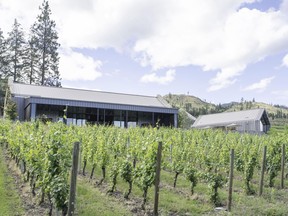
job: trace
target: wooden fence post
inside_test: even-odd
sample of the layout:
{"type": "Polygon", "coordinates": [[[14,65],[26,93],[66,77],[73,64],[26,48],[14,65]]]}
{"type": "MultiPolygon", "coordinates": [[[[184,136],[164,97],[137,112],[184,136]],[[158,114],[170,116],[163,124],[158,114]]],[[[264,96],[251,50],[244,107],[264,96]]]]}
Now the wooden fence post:
{"type": "Polygon", "coordinates": [[[229,212],[231,211],[232,199],[233,183],[233,177],[234,173],[233,175],[234,169],[234,149],[231,149],[230,156],[230,164],[229,181],[229,185],[228,200],[228,204],[227,208],[229,212]]]}
{"type": "Polygon", "coordinates": [[[70,191],[69,195],[68,212],[68,216],[72,216],[74,215],[75,205],[76,190],[77,172],[78,168],[79,152],[79,147],[80,143],[79,142],[75,142],[74,145],[73,153],[72,166],[71,174],[70,191]]]}
{"type": "Polygon", "coordinates": [[[81,166],[82,158],[81,155],[82,157],[81,152],[82,143],[79,142],[79,156],[78,169],[78,173],[81,174],[81,166]]]}
{"type": "Polygon", "coordinates": [[[285,164],[285,144],[283,144],[282,146],[282,150],[281,165],[281,189],[285,188],[284,187],[284,178],[285,164]]]}
{"type": "Polygon", "coordinates": [[[159,195],[159,189],[160,179],[161,163],[162,146],[162,142],[159,142],[158,146],[157,157],[156,170],[155,183],[155,187],[154,204],[154,209],[153,214],[154,216],[158,216],[158,211],[159,195]]]}
{"type": "Polygon", "coordinates": [[[263,192],[264,178],[265,166],[266,162],[266,158],[267,146],[264,146],[263,155],[262,163],[261,172],[260,182],[259,191],[259,196],[261,196],[263,192]]]}

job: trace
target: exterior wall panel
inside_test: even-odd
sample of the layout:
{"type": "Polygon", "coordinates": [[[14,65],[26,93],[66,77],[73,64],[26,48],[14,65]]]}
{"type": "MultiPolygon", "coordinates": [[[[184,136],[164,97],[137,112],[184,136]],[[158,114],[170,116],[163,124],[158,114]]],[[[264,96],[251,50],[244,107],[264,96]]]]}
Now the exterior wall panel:
{"type": "Polygon", "coordinates": [[[18,119],[21,121],[24,121],[25,117],[24,109],[23,108],[25,104],[25,99],[21,97],[14,97],[13,100],[16,104],[17,106],[18,119]]]}

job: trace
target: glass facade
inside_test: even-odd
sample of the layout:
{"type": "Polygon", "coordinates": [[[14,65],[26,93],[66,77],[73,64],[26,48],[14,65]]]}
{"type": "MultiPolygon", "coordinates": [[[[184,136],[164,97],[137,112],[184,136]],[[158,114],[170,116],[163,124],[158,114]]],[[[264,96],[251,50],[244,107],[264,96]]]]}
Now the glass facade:
{"type": "MultiPolygon", "coordinates": [[[[94,108],[78,107],[68,106],[67,113],[67,124],[82,125],[89,124],[93,124],[112,125],[123,128],[140,126],[138,127],[155,126],[174,126],[174,114],[170,114],[149,112],[118,110],[108,109],[94,108]]],[[[36,109],[36,118],[40,118],[44,116],[51,121],[63,121],[64,111],[67,106],[51,105],[37,104],[36,109]]]]}

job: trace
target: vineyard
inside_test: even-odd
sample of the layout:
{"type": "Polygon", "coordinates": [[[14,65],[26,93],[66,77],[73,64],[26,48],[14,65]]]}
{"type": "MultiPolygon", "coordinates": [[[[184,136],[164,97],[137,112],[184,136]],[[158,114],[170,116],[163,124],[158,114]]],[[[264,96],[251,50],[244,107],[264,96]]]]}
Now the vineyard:
{"type": "MultiPolygon", "coordinates": [[[[82,187],[84,182],[89,182],[88,187],[105,187],[107,196],[120,193],[124,200],[140,199],[139,208],[143,212],[151,210],[152,195],[155,183],[158,145],[162,143],[162,153],[160,187],[159,211],[161,215],[184,215],[207,214],[212,213],[215,207],[227,207],[231,149],[234,149],[234,181],[232,209],[232,213],[237,214],[236,210],[233,206],[237,206],[244,197],[258,199],[260,174],[262,170],[265,175],[263,197],[267,197],[266,191],[274,191],[280,189],[281,158],[284,151],[283,144],[288,144],[287,130],[280,133],[262,136],[224,132],[213,130],[185,130],[166,128],[135,128],[123,129],[115,127],[95,126],[67,126],[61,123],[50,123],[44,124],[40,122],[13,123],[1,120],[0,135],[1,144],[11,159],[14,159],[21,169],[24,180],[30,184],[32,194],[39,197],[40,203],[47,199],[50,204],[50,215],[54,209],[62,210],[62,215],[67,215],[70,183],[69,176],[71,171],[73,146],[74,142],[80,142],[80,157],[81,179],[78,183],[82,187]],[[163,199],[170,200],[171,204],[160,204],[163,199]],[[263,165],[263,151],[267,146],[267,151],[263,165]],[[174,206],[178,199],[183,204],[179,207],[174,206]]],[[[84,215],[80,202],[76,205],[76,213],[84,215]]],[[[288,214],[287,210],[278,214],[288,214]]],[[[132,211],[131,214],[138,214],[132,211]]]]}

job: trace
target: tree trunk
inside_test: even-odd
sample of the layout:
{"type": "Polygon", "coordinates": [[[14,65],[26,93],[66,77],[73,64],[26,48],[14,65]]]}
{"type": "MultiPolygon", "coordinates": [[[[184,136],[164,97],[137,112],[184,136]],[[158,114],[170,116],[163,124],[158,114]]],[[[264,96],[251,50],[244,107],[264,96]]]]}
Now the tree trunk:
{"type": "Polygon", "coordinates": [[[132,190],[132,181],[129,182],[129,187],[128,191],[124,196],[125,199],[128,199],[130,194],[131,194],[132,190]]]}
{"type": "Polygon", "coordinates": [[[87,162],[86,158],[84,161],[83,172],[83,176],[87,175],[85,173],[85,171],[86,168],[87,162]]]}
{"type": "Polygon", "coordinates": [[[94,178],[93,177],[94,171],[95,169],[95,165],[93,165],[92,170],[90,175],[90,179],[94,178]]]}
{"type": "Polygon", "coordinates": [[[147,200],[148,187],[145,187],[144,189],[143,198],[143,202],[141,206],[142,209],[145,210],[145,207],[147,200]]]}
{"type": "Polygon", "coordinates": [[[106,170],[105,166],[102,166],[101,170],[102,168],[102,178],[98,184],[99,185],[101,185],[103,182],[105,178],[106,174],[106,170]]]}
{"type": "Polygon", "coordinates": [[[176,188],[177,180],[178,176],[180,173],[176,171],[174,179],[174,182],[173,187],[176,188]]]}

